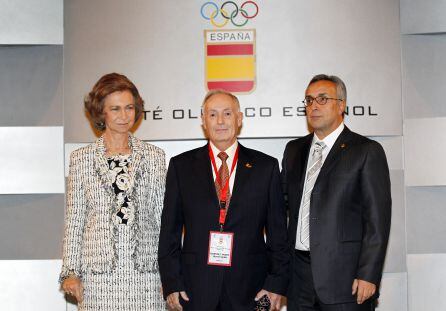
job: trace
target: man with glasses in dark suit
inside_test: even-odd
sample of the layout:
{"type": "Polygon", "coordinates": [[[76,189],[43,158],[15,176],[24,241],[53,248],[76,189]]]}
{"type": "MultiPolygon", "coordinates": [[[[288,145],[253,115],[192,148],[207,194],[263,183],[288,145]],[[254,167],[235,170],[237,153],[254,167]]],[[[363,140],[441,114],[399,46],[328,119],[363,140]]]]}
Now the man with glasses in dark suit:
{"type": "Polygon", "coordinates": [[[289,221],[288,232],[293,254],[291,266],[291,279],[288,291],[288,311],[349,311],[374,310],[382,273],[390,229],[391,213],[391,198],[389,172],[385,154],[380,144],[349,130],[344,124],[343,119],[346,106],[346,87],[342,80],[335,76],[317,75],[310,82],[306,90],[304,102],[308,124],[313,133],[288,143],[284,153],[282,169],[282,179],[289,209],[289,221]]]}

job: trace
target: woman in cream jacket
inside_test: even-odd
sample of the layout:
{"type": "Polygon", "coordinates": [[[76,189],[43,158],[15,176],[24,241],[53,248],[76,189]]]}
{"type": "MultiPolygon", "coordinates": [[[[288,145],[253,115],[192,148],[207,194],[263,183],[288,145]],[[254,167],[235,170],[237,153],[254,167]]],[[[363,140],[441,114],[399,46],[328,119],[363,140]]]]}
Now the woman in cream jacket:
{"type": "Polygon", "coordinates": [[[104,76],[97,82],[85,100],[85,108],[93,124],[98,130],[103,131],[102,136],[93,143],[71,153],[67,195],[67,202],[63,248],[63,264],[60,279],[63,291],[77,299],[79,310],[161,310],[166,307],[161,295],[157,261],[157,249],[165,183],[165,156],[161,149],[137,139],[129,132],[143,112],[143,101],[133,83],[123,75],[112,73],[104,76]]]}

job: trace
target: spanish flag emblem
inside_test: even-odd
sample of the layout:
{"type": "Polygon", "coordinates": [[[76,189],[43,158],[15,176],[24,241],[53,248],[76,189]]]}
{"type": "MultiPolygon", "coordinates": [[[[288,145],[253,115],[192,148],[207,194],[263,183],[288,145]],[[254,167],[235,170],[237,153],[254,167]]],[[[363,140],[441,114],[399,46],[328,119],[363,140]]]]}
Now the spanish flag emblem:
{"type": "Polygon", "coordinates": [[[255,33],[254,29],[245,30],[205,30],[205,71],[206,87],[208,90],[217,89],[223,89],[232,93],[241,94],[251,93],[255,89],[256,81],[255,33]]]}

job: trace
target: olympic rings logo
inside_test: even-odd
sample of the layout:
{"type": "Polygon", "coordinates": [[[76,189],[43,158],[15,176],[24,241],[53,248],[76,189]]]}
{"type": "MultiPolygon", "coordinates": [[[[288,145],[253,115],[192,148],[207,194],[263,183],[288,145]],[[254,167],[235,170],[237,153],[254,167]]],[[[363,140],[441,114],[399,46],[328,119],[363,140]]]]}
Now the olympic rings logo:
{"type": "Polygon", "coordinates": [[[235,27],[242,27],[246,25],[249,20],[253,19],[257,16],[259,12],[259,8],[257,4],[253,1],[245,1],[240,7],[233,1],[227,1],[223,3],[220,7],[214,2],[208,1],[201,6],[200,13],[205,20],[209,20],[212,25],[218,28],[221,28],[227,25],[230,20],[235,27]],[[220,23],[216,21],[216,20],[220,14],[222,18],[220,23]]]}

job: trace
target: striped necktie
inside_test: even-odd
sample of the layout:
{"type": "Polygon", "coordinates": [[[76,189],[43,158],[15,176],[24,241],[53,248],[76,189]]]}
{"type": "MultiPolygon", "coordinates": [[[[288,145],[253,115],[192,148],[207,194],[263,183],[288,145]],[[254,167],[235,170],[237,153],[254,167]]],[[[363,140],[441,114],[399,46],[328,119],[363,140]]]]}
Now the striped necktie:
{"type": "MultiPolygon", "coordinates": [[[[218,175],[215,181],[215,188],[216,186],[217,195],[220,197],[222,189],[223,189],[226,183],[229,179],[229,171],[227,163],[228,155],[224,152],[220,152],[217,156],[221,159],[222,163],[218,171],[218,175]]],[[[230,190],[228,186],[227,199],[226,206],[230,205],[229,204],[230,198],[230,190]]]]}
{"type": "Polygon", "coordinates": [[[301,210],[302,216],[301,220],[302,222],[300,228],[300,242],[309,250],[309,229],[310,208],[310,204],[311,194],[323,163],[322,160],[322,151],[326,146],[324,142],[316,142],[315,144],[313,153],[311,157],[310,162],[308,166],[307,175],[303,197],[302,205],[301,210]]]}

